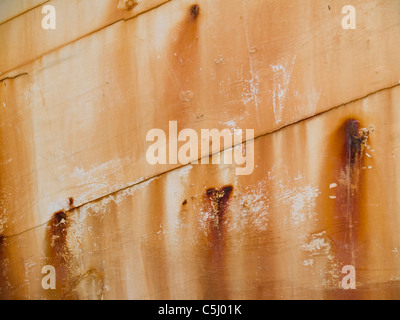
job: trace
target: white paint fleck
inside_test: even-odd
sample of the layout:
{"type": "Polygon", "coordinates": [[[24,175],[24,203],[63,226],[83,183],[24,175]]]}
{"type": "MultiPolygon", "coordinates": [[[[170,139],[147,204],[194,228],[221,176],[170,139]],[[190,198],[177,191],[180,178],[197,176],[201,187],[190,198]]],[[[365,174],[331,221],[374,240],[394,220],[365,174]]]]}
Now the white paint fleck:
{"type": "Polygon", "coordinates": [[[233,120],[229,120],[231,121],[228,121],[224,123],[223,124],[232,128],[236,127],[236,122],[233,120]]]}
{"type": "Polygon", "coordinates": [[[234,222],[234,229],[240,229],[245,226],[249,224],[253,226],[258,230],[263,231],[267,230],[269,221],[269,213],[270,201],[268,197],[268,193],[266,189],[267,184],[267,180],[261,180],[255,185],[250,186],[246,187],[246,192],[240,196],[240,208],[241,206],[240,219],[234,222]]]}
{"type": "Polygon", "coordinates": [[[330,199],[336,199],[336,196],[329,196],[330,199]]]}
{"type": "Polygon", "coordinates": [[[274,82],[273,85],[272,97],[273,103],[273,108],[275,121],[278,125],[282,120],[282,116],[287,93],[289,86],[290,80],[293,70],[294,64],[297,56],[294,56],[291,62],[283,64],[270,65],[274,74],[273,77],[274,82]]]}
{"type": "Polygon", "coordinates": [[[6,165],[12,162],[14,160],[11,158],[6,161],[1,163],[0,164],[1,165],[6,165]]]}
{"type": "Polygon", "coordinates": [[[366,153],[366,156],[370,158],[372,157],[370,154],[366,153]]]}
{"type": "Polygon", "coordinates": [[[181,101],[188,102],[192,100],[194,96],[194,93],[190,90],[185,90],[187,91],[183,91],[180,93],[180,97],[181,101]]]}
{"type": "Polygon", "coordinates": [[[308,259],[310,260],[305,260],[303,263],[304,266],[312,266],[314,264],[314,260],[312,259],[308,259]]]}
{"type": "Polygon", "coordinates": [[[294,178],[295,181],[299,181],[299,180],[303,179],[303,177],[299,171],[297,177],[294,178]]]}
{"type": "Polygon", "coordinates": [[[315,234],[312,235],[310,240],[306,243],[301,246],[301,249],[310,253],[313,255],[328,254],[331,248],[330,243],[326,240],[325,235],[326,237],[326,231],[322,231],[322,232],[315,234]]]}
{"type": "Polygon", "coordinates": [[[330,186],[331,189],[337,187],[337,184],[335,183],[331,183],[330,186]]]}
{"type": "Polygon", "coordinates": [[[258,73],[254,74],[256,75],[252,74],[252,78],[249,80],[244,80],[244,82],[242,94],[242,103],[245,105],[250,102],[254,102],[257,106],[258,102],[259,88],[259,80],[258,73]]]}
{"type": "Polygon", "coordinates": [[[215,59],[214,58],[214,62],[217,64],[219,64],[224,61],[223,57],[224,56],[220,55],[215,59]]]}
{"type": "Polygon", "coordinates": [[[290,206],[290,221],[295,225],[299,225],[300,223],[310,219],[316,214],[313,210],[315,206],[316,202],[315,201],[320,193],[319,188],[311,185],[309,185],[294,187],[290,184],[286,185],[280,184],[281,189],[277,196],[281,198],[282,202],[290,206]]]}

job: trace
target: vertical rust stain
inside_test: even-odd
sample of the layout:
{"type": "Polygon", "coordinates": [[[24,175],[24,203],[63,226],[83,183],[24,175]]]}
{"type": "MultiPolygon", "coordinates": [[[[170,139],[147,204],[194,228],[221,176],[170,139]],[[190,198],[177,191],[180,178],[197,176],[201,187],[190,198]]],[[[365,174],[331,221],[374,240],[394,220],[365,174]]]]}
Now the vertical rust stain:
{"type": "MultiPolygon", "coordinates": [[[[330,217],[330,236],[334,244],[335,257],[338,264],[336,271],[340,278],[345,277],[341,273],[342,266],[351,265],[358,269],[362,268],[365,258],[363,224],[365,224],[365,217],[362,211],[362,205],[364,190],[363,168],[364,162],[364,154],[369,134],[367,129],[361,127],[360,121],[352,118],[345,121],[333,137],[332,144],[339,149],[340,159],[334,170],[337,183],[335,191],[335,197],[334,212],[332,217],[330,217]]],[[[337,298],[356,299],[361,298],[358,290],[341,290],[333,290],[328,293],[328,298],[337,298]]],[[[359,274],[357,274],[357,282],[359,279],[359,274]]]]}
{"type": "Polygon", "coordinates": [[[10,298],[8,292],[7,288],[8,286],[7,271],[6,250],[5,248],[6,244],[6,238],[2,235],[0,235],[0,300],[5,300],[10,298]]]}
{"type": "Polygon", "coordinates": [[[205,196],[208,204],[209,222],[208,220],[210,250],[209,255],[211,271],[210,271],[209,286],[205,298],[210,299],[228,299],[229,295],[227,286],[226,273],[225,252],[226,230],[225,226],[227,219],[227,214],[229,207],[229,200],[233,190],[233,186],[225,186],[219,189],[210,188],[206,191],[205,196]]]}
{"type": "Polygon", "coordinates": [[[211,188],[206,191],[206,195],[210,201],[212,208],[212,212],[214,224],[213,230],[218,232],[219,236],[223,235],[224,230],[223,225],[224,221],[229,198],[233,188],[232,186],[226,186],[218,190],[211,188]]]}
{"type": "Polygon", "coordinates": [[[201,12],[199,4],[194,4],[188,8],[181,21],[171,28],[172,31],[169,37],[166,59],[167,60],[164,84],[167,84],[162,98],[165,104],[169,106],[170,114],[179,115],[179,119],[169,119],[172,120],[179,120],[178,125],[187,122],[188,119],[194,116],[190,110],[197,99],[196,93],[194,89],[198,87],[201,80],[199,74],[202,68],[199,54],[200,50],[199,45],[199,26],[201,19],[201,12]]]}
{"type": "Polygon", "coordinates": [[[67,238],[69,225],[70,223],[67,215],[64,211],[60,211],[53,214],[53,215],[47,226],[47,263],[55,268],[56,272],[56,290],[47,290],[48,298],[53,299],[73,299],[77,298],[73,292],[71,285],[73,281],[70,268],[71,255],[68,248],[67,238]]]}
{"type": "Polygon", "coordinates": [[[70,209],[73,208],[74,204],[74,198],[73,197],[69,197],[68,200],[68,204],[70,209]]]}
{"type": "Polygon", "coordinates": [[[337,194],[336,208],[337,210],[337,224],[339,227],[339,231],[344,231],[343,238],[338,238],[340,246],[337,258],[347,264],[351,264],[355,266],[357,263],[358,253],[361,243],[358,243],[361,220],[361,215],[359,203],[361,197],[363,156],[365,144],[368,137],[368,133],[360,129],[360,122],[351,118],[344,125],[345,130],[344,159],[339,178],[339,188],[337,194]]]}

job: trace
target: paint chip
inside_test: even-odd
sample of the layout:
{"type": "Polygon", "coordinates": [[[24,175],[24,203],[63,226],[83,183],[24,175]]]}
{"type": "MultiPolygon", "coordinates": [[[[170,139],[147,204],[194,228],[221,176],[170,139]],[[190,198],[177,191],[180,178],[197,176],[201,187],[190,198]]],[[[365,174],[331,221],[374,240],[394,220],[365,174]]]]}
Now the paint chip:
{"type": "Polygon", "coordinates": [[[330,199],[336,199],[336,196],[329,196],[330,199]]]}
{"type": "Polygon", "coordinates": [[[337,184],[335,183],[331,183],[330,186],[331,189],[337,187],[337,184]]]}

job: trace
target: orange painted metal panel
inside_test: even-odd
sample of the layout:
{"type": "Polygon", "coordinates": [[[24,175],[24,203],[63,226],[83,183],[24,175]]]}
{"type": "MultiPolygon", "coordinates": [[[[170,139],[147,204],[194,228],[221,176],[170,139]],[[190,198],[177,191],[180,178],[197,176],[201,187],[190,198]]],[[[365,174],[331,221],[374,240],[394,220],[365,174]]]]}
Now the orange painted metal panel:
{"type": "Polygon", "coordinates": [[[399,110],[400,86],[344,106],[270,134],[255,139],[255,172],[248,176],[235,176],[234,165],[190,165],[177,169],[69,211],[56,213],[47,224],[2,240],[2,261],[14,261],[4,274],[10,284],[2,295],[15,298],[192,299],[397,299],[399,294],[400,262],[398,251],[400,245],[398,207],[399,186],[397,182],[400,172],[398,164],[399,110]],[[57,272],[58,286],[56,291],[44,291],[40,285],[40,268],[45,264],[55,265],[57,272]],[[343,290],[341,285],[343,265],[353,265],[357,271],[357,290],[343,290]]]}
{"type": "Polygon", "coordinates": [[[1,121],[2,151],[2,182],[13,196],[6,197],[4,206],[8,214],[7,234],[17,233],[48,221],[54,212],[68,208],[68,198],[73,197],[77,206],[172,169],[179,165],[149,165],[145,157],[147,148],[146,133],[154,127],[168,131],[169,120],[178,120],[178,129],[230,128],[253,129],[258,136],[398,83],[400,71],[399,56],[388,43],[399,43],[398,1],[358,1],[358,30],[343,30],[341,24],[341,2],[331,6],[321,1],[310,1],[310,7],[290,1],[237,1],[197,1],[198,12],[193,16],[192,1],[170,1],[129,21],[121,21],[43,56],[29,64],[6,74],[0,86],[0,102],[5,104],[1,121]],[[290,13],[291,23],[281,23],[285,12],[290,13]]]}
{"type": "MultiPolygon", "coordinates": [[[[398,194],[400,70],[399,56],[392,46],[400,40],[399,1],[353,1],[357,8],[357,30],[343,30],[341,24],[343,1],[307,1],[308,6],[292,1],[173,0],[134,18],[113,23],[117,2],[108,12],[105,1],[97,10],[103,19],[86,21],[69,35],[67,28],[59,28],[60,40],[50,40],[40,32],[24,44],[18,44],[11,35],[40,18],[37,8],[0,25],[2,54],[12,70],[0,75],[0,298],[95,299],[178,299],[298,299],[348,298],[352,299],[397,298],[400,292],[398,194]],[[178,121],[178,129],[254,129],[255,170],[250,176],[235,175],[236,165],[173,164],[152,166],[146,158],[146,133],[155,127],[168,131],[169,121],[178,121]],[[41,269],[45,264],[56,267],[58,285],[55,291],[43,291],[41,269]],[[344,290],[341,286],[344,265],[354,266],[357,272],[357,290],[344,290]],[[18,56],[10,55],[27,45],[33,49],[18,56]],[[44,49],[36,44],[36,40],[45,43],[44,49]]],[[[66,8],[66,20],[77,7],[66,8]]]]}

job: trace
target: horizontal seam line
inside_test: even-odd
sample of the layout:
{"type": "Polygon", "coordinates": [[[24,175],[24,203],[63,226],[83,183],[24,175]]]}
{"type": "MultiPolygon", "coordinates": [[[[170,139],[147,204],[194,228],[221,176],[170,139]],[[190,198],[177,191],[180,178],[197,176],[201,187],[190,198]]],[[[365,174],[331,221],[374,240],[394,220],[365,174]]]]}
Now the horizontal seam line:
{"type": "Polygon", "coordinates": [[[0,23],[0,26],[8,22],[25,14],[51,1],[52,0],[47,0],[42,3],[35,6],[22,12],[17,14],[17,15],[11,17],[4,21],[0,23]]]}
{"type": "MultiPolygon", "coordinates": [[[[204,158],[212,156],[215,154],[222,153],[225,151],[241,144],[244,144],[250,141],[254,141],[257,139],[265,136],[282,130],[288,127],[292,126],[301,122],[306,121],[324,114],[336,109],[346,106],[353,103],[367,98],[378,93],[395,88],[395,87],[400,86],[400,83],[396,83],[396,84],[379,89],[364,96],[352,100],[348,102],[342,103],[329,109],[322,111],[313,115],[291,123],[278,128],[272,131],[260,134],[252,139],[246,140],[241,143],[234,145],[216,152],[197,159],[187,164],[176,167],[162,172],[154,176],[146,178],[139,182],[124,187],[93,199],[81,204],[78,206],[70,208],[67,210],[58,210],[66,213],[71,212],[84,206],[120,192],[136,186],[154,179],[156,179],[167,173],[180,169],[204,158]]],[[[12,235],[3,235],[4,238],[12,238],[40,227],[49,223],[50,219],[43,223],[28,229],[12,235]]]]}
{"type": "MultiPolygon", "coordinates": [[[[41,58],[58,50],[64,47],[66,47],[95,33],[107,28],[113,25],[122,21],[128,21],[138,17],[159,7],[171,1],[172,0],[168,0],[165,2],[163,2],[156,6],[150,8],[131,17],[126,18],[122,17],[110,23],[99,28],[93,30],[76,38],[72,40],[55,47],[45,52],[34,58],[16,66],[9,69],[3,72],[3,74],[6,74],[23,67],[33,63],[41,58]]],[[[48,0],[48,2],[52,0],[48,0]]],[[[40,6],[34,7],[36,8],[40,6]]]]}

